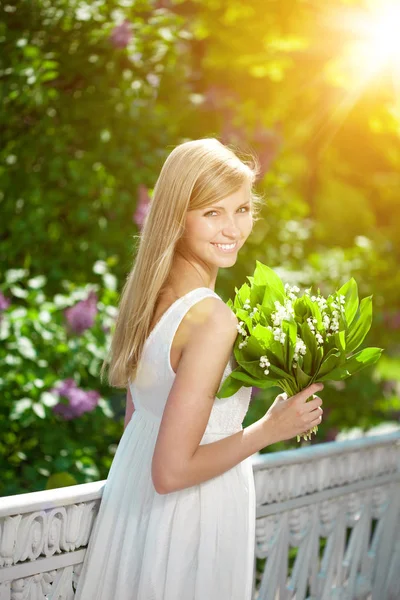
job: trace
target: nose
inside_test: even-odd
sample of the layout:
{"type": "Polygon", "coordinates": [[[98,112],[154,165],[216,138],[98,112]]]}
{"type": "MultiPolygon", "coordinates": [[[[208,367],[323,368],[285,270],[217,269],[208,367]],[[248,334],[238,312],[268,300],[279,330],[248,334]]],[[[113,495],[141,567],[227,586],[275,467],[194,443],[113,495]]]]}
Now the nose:
{"type": "Polygon", "coordinates": [[[240,238],[241,232],[240,228],[239,227],[235,221],[234,218],[230,218],[229,215],[224,222],[224,224],[222,230],[222,234],[229,238],[233,240],[236,240],[240,238]]]}

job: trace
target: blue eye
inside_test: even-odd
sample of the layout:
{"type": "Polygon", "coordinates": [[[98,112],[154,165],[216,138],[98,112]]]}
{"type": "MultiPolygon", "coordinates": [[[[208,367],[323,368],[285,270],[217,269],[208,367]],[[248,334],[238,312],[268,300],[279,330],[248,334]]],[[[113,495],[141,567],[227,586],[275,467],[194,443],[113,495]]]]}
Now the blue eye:
{"type": "MultiPolygon", "coordinates": [[[[249,212],[249,210],[250,210],[248,206],[243,206],[245,207],[241,207],[237,210],[241,210],[239,209],[243,208],[245,212],[249,212]]],[[[218,212],[213,210],[208,212],[203,216],[207,216],[211,214],[211,213],[215,213],[218,212]]]]}

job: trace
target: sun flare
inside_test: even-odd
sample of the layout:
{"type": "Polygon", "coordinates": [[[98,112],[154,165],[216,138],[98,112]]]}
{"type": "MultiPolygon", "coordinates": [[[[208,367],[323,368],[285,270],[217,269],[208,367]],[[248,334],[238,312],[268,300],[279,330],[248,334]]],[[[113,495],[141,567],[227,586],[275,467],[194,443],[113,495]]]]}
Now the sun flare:
{"type": "Polygon", "coordinates": [[[363,34],[356,44],[359,51],[355,50],[362,62],[361,66],[372,75],[389,66],[397,71],[400,66],[400,2],[388,4],[378,9],[367,16],[360,17],[360,22],[359,33],[363,34]]]}
{"type": "Polygon", "coordinates": [[[324,135],[326,147],[328,145],[361,97],[369,90],[387,104],[394,118],[398,120],[400,127],[400,0],[366,0],[362,8],[348,7],[326,12],[324,21],[326,26],[334,31],[338,40],[337,51],[327,63],[325,73],[330,83],[345,91],[343,95],[337,102],[330,115],[321,126],[318,135],[324,135]]]}

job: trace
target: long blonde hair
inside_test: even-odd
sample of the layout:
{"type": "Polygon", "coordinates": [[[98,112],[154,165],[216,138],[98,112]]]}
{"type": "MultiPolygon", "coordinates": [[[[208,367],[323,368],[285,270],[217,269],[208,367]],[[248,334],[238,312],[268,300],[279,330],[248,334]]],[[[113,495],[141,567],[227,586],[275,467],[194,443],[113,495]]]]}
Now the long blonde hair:
{"type": "Polygon", "coordinates": [[[110,351],[101,368],[100,376],[102,380],[108,363],[109,365],[108,381],[111,386],[127,388],[128,380],[134,380],[144,344],[149,334],[157,299],[167,283],[177,244],[184,234],[186,215],[189,210],[203,209],[237,191],[244,183],[248,182],[253,223],[258,219],[257,215],[262,205],[262,197],[254,191],[253,186],[259,171],[259,162],[252,153],[247,153],[248,158],[239,158],[232,149],[213,138],[204,138],[182,143],[174,148],[165,161],[153,191],[153,196],[140,234],[134,237],[139,238],[139,245],[134,265],[128,276],[122,291],[110,351]]]}

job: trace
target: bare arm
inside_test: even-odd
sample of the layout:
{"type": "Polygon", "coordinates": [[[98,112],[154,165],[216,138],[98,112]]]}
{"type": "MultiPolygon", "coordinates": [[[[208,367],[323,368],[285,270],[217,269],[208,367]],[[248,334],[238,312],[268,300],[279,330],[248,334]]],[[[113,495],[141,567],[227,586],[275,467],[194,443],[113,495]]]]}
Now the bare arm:
{"type": "Polygon", "coordinates": [[[288,399],[282,399],[278,396],[275,402],[263,417],[243,430],[215,442],[200,445],[189,463],[186,471],[181,479],[173,483],[171,488],[166,488],[167,492],[185,488],[206,481],[227,471],[248,457],[269,445],[305,432],[321,422],[322,409],[320,408],[322,401],[319,397],[306,403],[308,397],[322,388],[322,384],[313,384],[295,396],[288,399]]]}
{"type": "Polygon", "coordinates": [[[217,392],[237,334],[237,319],[229,307],[216,298],[207,298],[197,303],[188,313],[192,312],[191,331],[182,353],[176,376],[165,407],[152,460],[152,478],[157,493],[168,493],[191,486],[210,479],[223,473],[266,446],[280,440],[287,439],[301,433],[320,422],[321,409],[317,409],[323,401],[317,399],[306,403],[306,399],[314,392],[322,388],[322,384],[315,384],[293,397],[275,402],[263,418],[241,431],[210,444],[200,444],[205,431],[217,392]]]}
{"type": "Polygon", "coordinates": [[[129,386],[127,388],[126,404],[126,408],[124,426],[124,431],[130,420],[135,409],[132,399],[132,398],[129,386]]]}

